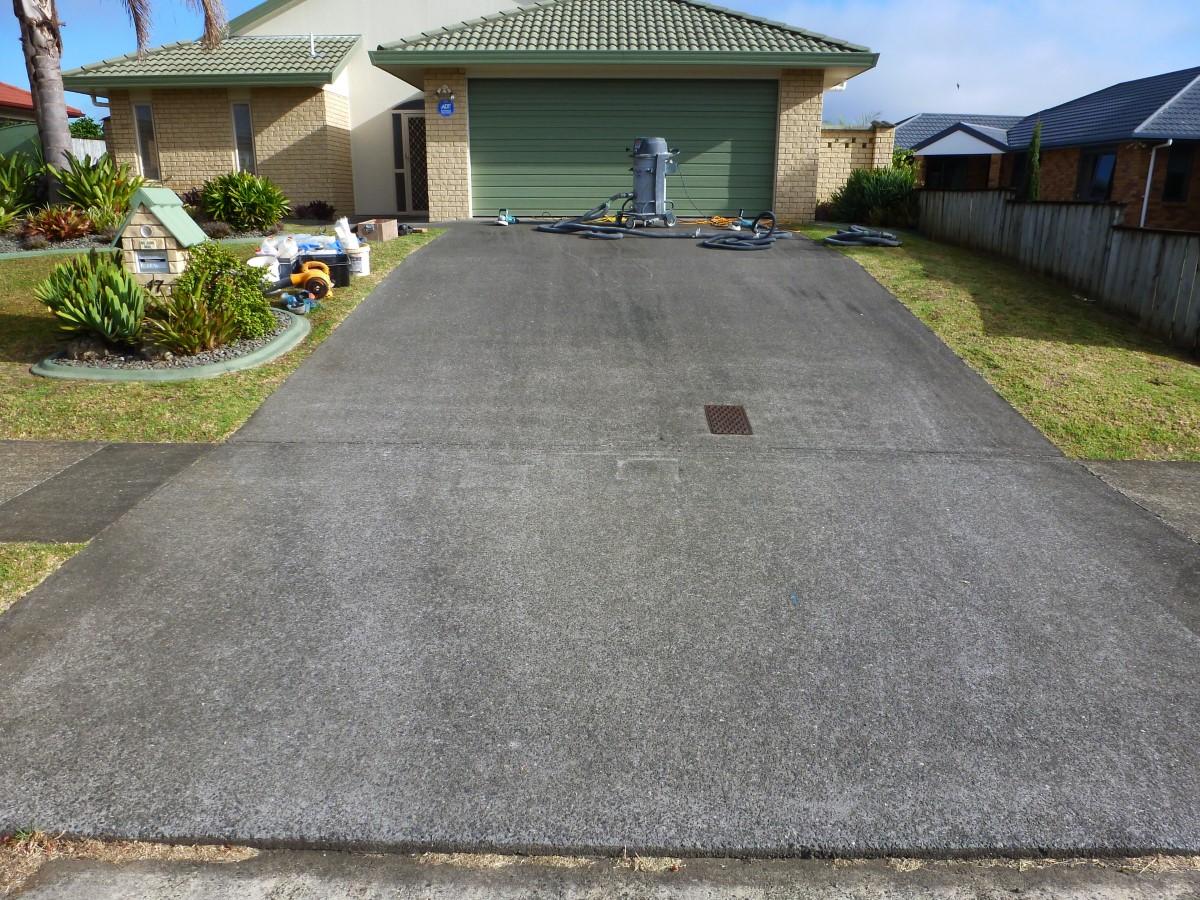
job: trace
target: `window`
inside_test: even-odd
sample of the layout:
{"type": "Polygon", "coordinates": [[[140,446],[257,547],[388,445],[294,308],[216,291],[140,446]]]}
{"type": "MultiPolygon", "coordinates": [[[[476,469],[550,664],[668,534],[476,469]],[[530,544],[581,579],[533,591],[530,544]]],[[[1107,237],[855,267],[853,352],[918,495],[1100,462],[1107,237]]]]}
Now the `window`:
{"type": "Polygon", "coordinates": [[[1076,185],[1075,200],[1086,202],[1107,202],[1111,193],[1117,150],[1110,148],[1085,149],[1081,151],[1076,185]]]}
{"type": "Polygon", "coordinates": [[[250,103],[233,103],[232,109],[235,152],[235,163],[238,170],[248,172],[252,174],[256,173],[256,165],[250,103]]]}
{"type": "Polygon", "coordinates": [[[134,110],[135,128],[136,132],[139,162],[142,176],[150,180],[161,180],[152,110],[150,104],[134,104],[134,110]]]}
{"type": "Polygon", "coordinates": [[[1011,173],[1009,181],[1009,187],[1013,189],[1020,190],[1023,188],[1029,156],[1028,152],[1013,153],[1011,173]]]}
{"type": "Polygon", "coordinates": [[[967,185],[967,158],[960,156],[931,156],[926,158],[925,188],[935,190],[964,190],[967,185]]]}
{"type": "Polygon", "coordinates": [[[1195,153],[1195,144],[1178,144],[1171,147],[1166,168],[1166,174],[1162,198],[1163,202],[1183,202],[1187,200],[1191,170],[1195,153]]]}

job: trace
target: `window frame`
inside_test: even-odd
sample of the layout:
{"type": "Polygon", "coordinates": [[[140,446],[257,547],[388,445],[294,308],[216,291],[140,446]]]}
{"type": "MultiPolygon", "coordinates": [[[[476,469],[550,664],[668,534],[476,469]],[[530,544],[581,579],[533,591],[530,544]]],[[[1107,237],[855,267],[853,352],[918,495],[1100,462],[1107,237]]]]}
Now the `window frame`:
{"type": "Polygon", "coordinates": [[[1074,201],[1079,202],[1104,203],[1110,202],[1120,150],[1115,144],[1095,147],[1081,147],[1077,170],[1077,178],[1074,195],[1074,201]],[[1095,196],[1092,189],[1095,183],[1097,166],[1102,158],[1112,155],[1112,167],[1108,177],[1103,196],[1095,196]],[[1087,175],[1085,179],[1085,164],[1090,161],[1086,169],[1087,175]]]}
{"type": "Polygon", "coordinates": [[[233,156],[234,170],[247,172],[253,175],[257,175],[257,150],[254,131],[252,103],[247,100],[235,100],[230,102],[230,108],[233,142],[233,156]],[[238,118],[237,111],[238,107],[245,107],[247,122],[249,129],[249,140],[250,166],[243,165],[242,156],[242,149],[240,145],[238,131],[238,118]]]}
{"type": "Polygon", "coordinates": [[[1186,203],[1190,189],[1192,177],[1195,166],[1197,144],[1191,143],[1182,143],[1171,146],[1165,168],[1163,187],[1160,200],[1164,203],[1186,203]],[[1182,182],[1177,196],[1169,195],[1172,176],[1180,176],[1182,182]],[[1187,154],[1182,173],[1172,171],[1171,164],[1177,159],[1184,158],[1187,154]]]}
{"type": "Polygon", "coordinates": [[[162,178],[161,162],[159,158],[158,147],[157,129],[152,102],[134,101],[131,104],[132,109],[139,173],[148,180],[161,182],[162,178]],[[139,113],[140,108],[148,110],[148,119],[150,127],[150,149],[152,153],[147,152],[146,142],[144,138],[143,121],[139,113]],[[147,159],[152,154],[150,161],[154,170],[152,174],[147,171],[147,159]]]}

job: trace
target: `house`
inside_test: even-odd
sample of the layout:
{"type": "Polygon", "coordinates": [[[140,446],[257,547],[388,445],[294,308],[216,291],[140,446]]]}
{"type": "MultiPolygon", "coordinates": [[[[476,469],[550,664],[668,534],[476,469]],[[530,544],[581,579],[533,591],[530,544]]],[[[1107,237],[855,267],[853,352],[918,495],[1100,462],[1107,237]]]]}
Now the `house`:
{"type": "MultiPolygon", "coordinates": [[[[427,212],[435,220],[493,215],[500,206],[519,214],[574,214],[630,186],[628,149],[637,135],[662,135],[677,148],[683,181],[673,195],[681,214],[773,210],[783,218],[811,218],[821,182],[823,92],[875,66],[878,55],[859,45],[694,0],[543,0],[496,13],[496,0],[384,3],[377,0],[267,0],[229,23],[229,37],[213,52],[183,41],[64,72],[65,86],[108,103],[110,151],[152,179],[181,192],[234,167],[270,176],[294,203],[325,199],[343,212],[365,215],[427,212]]],[[[883,127],[854,139],[859,157],[890,161],[892,132],[883,127]]]]}
{"type": "Polygon", "coordinates": [[[1010,150],[1001,174],[1001,184],[1018,184],[1036,121],[1042,122],[1040,178],[1041,200],[1072,200],[1088,202],[1119,202],[1127,204],[1126,224],[1157,228],[1200,231],[1200,186],[1196,186],[1197,146],[1200,142],[1200,66],[1122,83],[1028,116],[1007,131],[1010,150]]]}
{"type": "Polygon", "coordinates": [[[896,125],[895,147],[912,150],[918,159],[918,177],[927,188],[941,190],[979,190],[1000,187],[1001,157],[1008,151],[1007,130],[1021,121],[1022,116],[1010,115],[922,113],[909,117],[896,125]]]}
{"type": "MultiPolygon", "coordinates": [[[[0,124],[18,122],[31,122],[35,120],[32,94],[28,91],[8,83],[0,82],[0,124]]],[[[71,106],[67,106],[67,114],[69,118],[78,118],[83,116],[82,110],[71,106]]]]}
{"type": "Polygon", "coordinates": [[[974,115],[921,114],[902,121],[896,128],[896,145],[914,150],[925,188],[944,190],[975,190],[1019,187],[1023,181],[1027,155],[1035,124],[1041,120],[1040,199],[1044,201],[1118,202],[1127,204],[1126,224],[1200,232],[1200,189],[1194,185],[1200,139],[1200,66],[1118,84],[1051,108],[1022,117],[974,115]]]}

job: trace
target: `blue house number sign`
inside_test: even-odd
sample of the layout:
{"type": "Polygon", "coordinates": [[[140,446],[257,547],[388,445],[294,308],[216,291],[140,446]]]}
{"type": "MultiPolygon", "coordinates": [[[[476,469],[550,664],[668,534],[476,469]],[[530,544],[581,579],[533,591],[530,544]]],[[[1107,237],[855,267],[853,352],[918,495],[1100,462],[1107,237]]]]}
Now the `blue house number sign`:
{"type": "Polygon", "coordinates": [[[454,112],[454,101],[447,99],[438,101],[438,111],[440,116],[445,117],[450,117],[454,112]]]}

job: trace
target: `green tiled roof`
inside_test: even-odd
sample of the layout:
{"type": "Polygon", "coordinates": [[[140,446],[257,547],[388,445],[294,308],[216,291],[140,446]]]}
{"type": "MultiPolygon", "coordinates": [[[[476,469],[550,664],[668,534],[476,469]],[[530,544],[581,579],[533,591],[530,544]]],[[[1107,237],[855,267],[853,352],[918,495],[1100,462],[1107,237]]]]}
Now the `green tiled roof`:
{"type": "Polygon", "coordinates": [[[183,202],[174,191],[164,188],[142,187],[131,197],[130,210],[117,232],[119,236],[128,225],[130,219],[143,207],[155,216],[183,247],[190,247],[205,242],[208,238],[186,211],[183,202]]]}
{"type": "Polygon", "coordinates": [[[332,82],[348,61],[351,51],[361,38],[357,35],[320,35],[313,38],[302,36],[227,37],[216,50],[205,50],[197,41],[184,41],[152,48],[143,55],[128,54],[63,72],[64,85],[69,89],[83,91],[126,86],[193,86],[297,84],[323,84],[332,82]]]}
{"type": "Polygon", "coordinates": [[[731,10],[691,0],[547,0],[531,8],[515,9],[423,34],[379,48],[390,51],[419,52],[507,51],[576,52],[655,52],[836,54],[869,52],[867,48],[731,10]]]}

